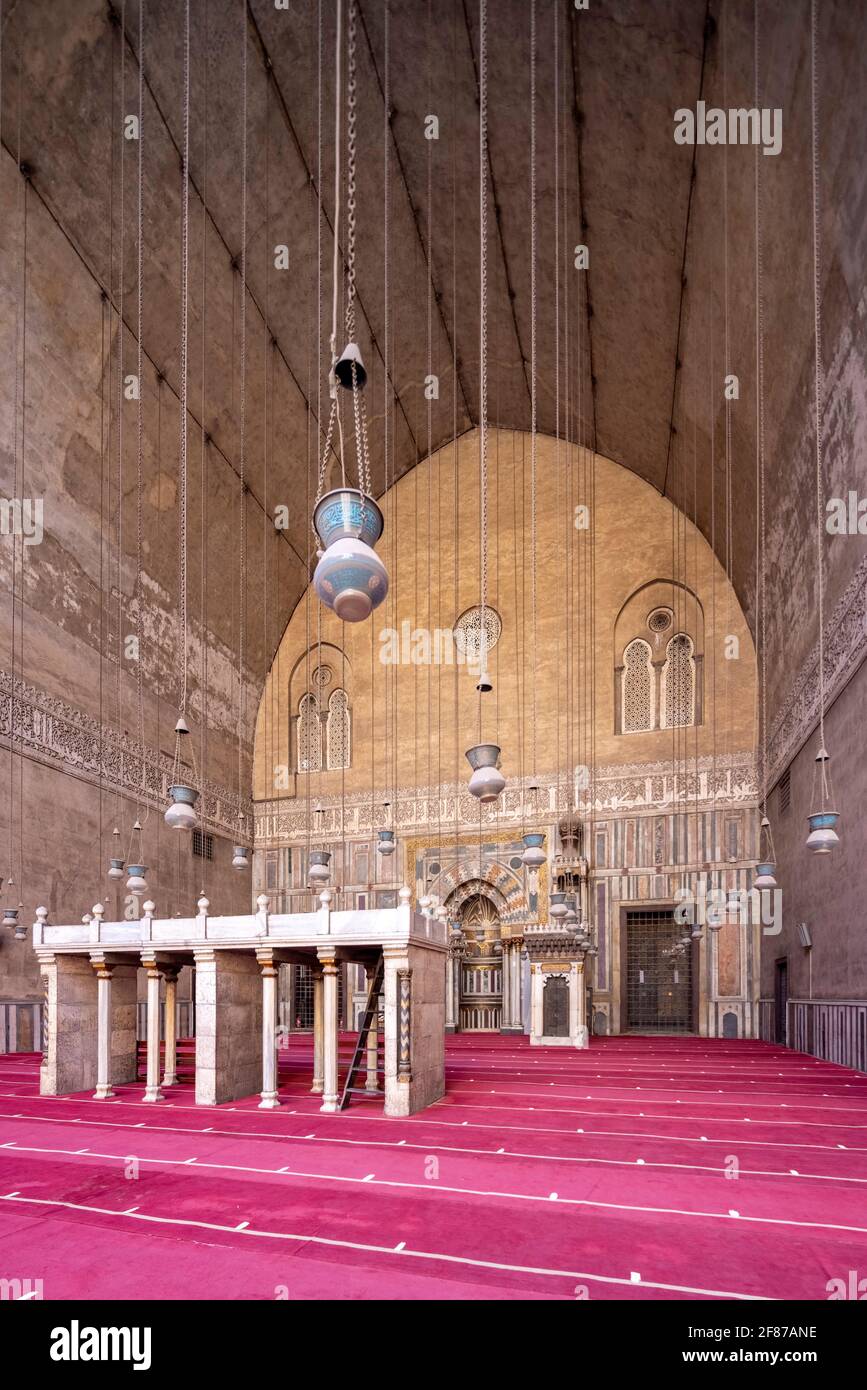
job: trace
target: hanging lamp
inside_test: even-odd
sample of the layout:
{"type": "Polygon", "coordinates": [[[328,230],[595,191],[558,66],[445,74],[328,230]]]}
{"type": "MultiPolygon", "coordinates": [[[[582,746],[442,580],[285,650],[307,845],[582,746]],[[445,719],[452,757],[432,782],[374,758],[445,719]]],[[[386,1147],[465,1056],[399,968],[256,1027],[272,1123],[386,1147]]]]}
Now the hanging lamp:
{"type": "Polygon", "coordinates": [[[388,594],[388,575],[384,565],[372,547],[382,534],[384,522],[379,506],[359,489],[346,487],[325,494],[317,504],[314,513],[314,527],[323,547],[313,578],[314,588],[320,599],[340,620],[353,623],[364,621],[388,594]]]}
{"type": "Polygon", "coordinates": [[[495,802],[505,787],[505,779],[499,769],[500,747],[495,744],[479,744],[467,750],[465,755],[473,770],[469,782],[469,792],[483,804],[495,802]]]}
{"type": "Polygon", "coordinates": [[[132,828],[127,856],[127,875],[126,888],[128,892],[137,897],[143,896],[147,891],[146,875],[148,867],[142,862],[132,862],[135,854],[139,859],[143,858],[142,851],[142,827],[140,822],[137,818],[132,828]],[[134,839],[136,843],[136,850],[132,849],[134,839]]]}
{"type": "MultiPolygon", "coordinates": [[[[125,863],[124,858],[116,853],[110,860],[110,866],[107,872],[107,877],[114,880],[120,879],[124,877],[124,869],[125,863]]],[[[115,842],[114,847],[116,851],[119,847],[120,830],[116,826],[112,832],[115,842]]]]}
{"type": "Polygon", "coordinates": [[[308,876],[313,886],[317,887],[324,886],[328,883],[331,873],[330,865],[331,857],[331,851],[314,850],[310,852],[308,876]]]}
{"type": "MultiPolygon", "coordinates": [[[[378,853],[385,857],[392,855],[396,849],[394,829],[379,829],[377,833],[377,843],[376,848],[378,853]]],[[[382,804],[386,819],[390,819],[390,802],[385,802],[382,804]]]]}
{"type": "Polygon", "coordinates": [[[372,497],[367,420],[363,392],[367,377],[356,335],[355,308],[356,289],[356,4],[350,0],[349,11],[346,98],[348,132],[346,183],[347,192],[345,318],[346,346],[337,357],[337,326],[340,277],[338,273],[342,177],[341,161],[343,26],[343,4],[337,5],[335,136],[335,198],[331,350],[332,358],[329,379],[331,410],[321,458],[313,525],[321,547],[312,581],[321,602],[343,622],[362,623],[387,596],[389,584],[386,568],[373,549],[383,532],[383,515],[372,497]],[[349,394],[352,407],[358,487],[347,486],[344,447],[344,433],[339,397],[341,391],[349,394]],[[325,494],[324,487],[336,429],[342,478],[340,488],[325,494]]]}
{"type": "Polygon", "coordinates": [[[824,544],[826,539],[823,464],[824,377],[822,360],[820,206],[818,57],[817,8],[814,0],[811,6],[812,143],[811,155],[814,341],[814,405],[817,554],[817,573],[819,640],[818,684],[819,704],[819,749],[815,760],[811,798],[811,813],[808,817],[810,831],[805,845],[816,854],[827,854],[840,843],[837,831],[840,817],[838,811],[827,809],[833,802],[828,753],[825,744],[825,597],[824,544]]]}
{"type": "Polygon", "coordinates": [[[523,841],[525,847],[521,855],[521,862],[529,869],[538,869],[547,861],[546,851],[542,848],[545,842],[545,834],[533,832],[523,835],[523,841]]]}
{"type": "MultiPolygon", "coordinates": [[[[180,307],[180,393],[178,466],[180,527],[178,561],[180,612],[180,638],[179,645],[182,690],[179,713],[175,728],[175,741],[172,783],[169,788],[170,803],[164,814],[165,823],[172,829],[188,833],[200,825],[194,808],[199,795],[194,783],[183,779],[185,739],[189,739],[189,729],[185,717],[187,705],[187,647],[188,625],[187,562],[189,329],[189,120],[190,108],[189,55],[190,51],[189,8],[187,4],[184,41],[184,137],[182,153],[182,219],[180,307]]],[[[244,430],[242,421],[241,462],[241,483],[243,489],[244,449],[244,430]]],[[[242,359],[245,346],[245,327],[242,323],[242,359]]],[[[192,761],[195,769],[195,750],[191,740],[192,761]]],[[[129,890],[138,893],[144,890],[138,886],[129,890]]],[[[242,294],[242,315],[245,311],[245,299],[242,294]]],[[[242,256],[246,253],[242,234],[242,256]]]]}
{"type": "MultiPolygon", "coordinates": [[[[182,769],[184,762],[182,755],[183,742],[189,735],[190,731],[183,713],[181,713],[175,726],[175,744],[173,774],[173,781],[169,788],[171,803],[164,815],[165,822],[172,829],[183,831],[191,831],[199,827],[199,822],[195,807],[199,794],[197,789],[190,783],[181,781],[182,769]]],[[[194,748],[191,742],[194,763],[195,759],[194,748]]]]}
{"type": "Polygon", "coordinates": [[[829,756],[823,744],[815,758],[811,803],[814,808],[818,805],[821,809],[813,810],[808,817],[810,831],[805,845],[816,854],[827,854],[840,843],[837,832],[840,816],[838,812],[826,809],[828,801],[832,799],[832,791],[829,766],[829,756]]]}
{"type": "MultiPolygon", "coordinates": [[[[250,847],[240,843],[233,843],[232,869],[241,872],[250,868],[250,847]]],[[[239,842],[245,830],[245,816],[243,810],[238,809],[237,816],[239,834],[237,838],[239,842]]]]}
{"type": "Polygon", "coordinates": [[[147,891],[146,873],[147,869],[147,865],[130,864],[128,868],[128,875],[126,886],[128,892],[137,897],[143,896],[147,891]]]}
{"type": "MultiPolygon", "coordinates": [[[[480,289],[479,347],[480,361],[479,398],[480,571],[479,678],[475,688],[479,695],[489,693],[493,687],[487,666],[488,554],[488,289],[487,269],[488,209],[487,164],[488,115],[487,98],[487,0],[481,0],[480,11],[479,84],[479,211],[480,289]]],[[[469,791],[483,803],[495,802],[506,785],[499,768],[500,747],[481,743],[467,751],[466,756],[473,770],[469,785],[469,791]]],[[[479,735],[482,731],[481,706],[479,712],[479,735]]]]}
{"type": "Polygon", "coordinates": [[[777,881],[775,877],[776,862],[770,823],[767,816],[763,816],[761,821],[759,843],[759,853],[760,857],[756,867],[756,877],[753,885],[760,890],[771,890],[777,888],[777,881]]]}
{"type": "MultiPolygon", "coordinates": [[[[0,925],[13,928],[17,925],[18,913],[18,908],[9,905],[4,911],[3,917],[0,925]]],[[[15,886],[14,878],[10,876],[6,883],[7,893],[15,886]]],[[[0,887],[4,881],[0,878],[0,887]]]]}
{"type": "Polygon", "coordinates": [[[550,894],[549,907],[550,915],[557,919],[565,917],[568,911],[565,892],[561,891],[557,891],[550,894]]]}

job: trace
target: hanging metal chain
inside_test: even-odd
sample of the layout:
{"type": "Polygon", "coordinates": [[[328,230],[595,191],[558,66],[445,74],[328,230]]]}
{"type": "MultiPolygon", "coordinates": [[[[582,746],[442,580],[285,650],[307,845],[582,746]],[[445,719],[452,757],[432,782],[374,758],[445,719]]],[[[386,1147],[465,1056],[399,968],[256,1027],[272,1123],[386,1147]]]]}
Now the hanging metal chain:
{"type": "Polygon", "coordinates": [[[142,640],[143,630],[143,594],[142,571],[143,543],[143,362],[142,339],[143,304],[143,108],[144,86],[144,4],[141,0],[139,7],[138,53],[138,124],[137,213],[137,386],[138,392],[136,434],[136,589],[137,709],[140,781],[137,809],[139,814],[146,784],[145,773],[142,640]]]}
{"type": "Polygon", "coordinates": [[[535,784],[537,751],[537,682],[536,678],[537,626],[537,304],[537,132],[536,111],[537,77],[536,0],[531,0],[531,106],[530,119],[531,153],[530,199],[531,209],[531,530],[531,595],[533,652],[532,669],[532,771],[535,784]]]}
{"type": "MultiPolygon", "coordinates": [[[[199,766],[203,792],[207,766],[209,713],[208,708],[209,673],[208,644],[208,605],[209,581],[208,546],[209,449],[205,425],[207,414],[207,306],[208,260],[207,250],[209,171],[209,142],[208,137],[210,68],[209,13],[206,5],[203,20],[203,112],[202,119],[203,141],[201,202],[202,214],[201,245],[201,307],[200,490],[200,680],[201,718],[199,766]]],[[[208,862],[204,857],[201,863],[201,896],[207,896],[208,862]]]]}
{"type": "MultiPolygon", "coordinates": [[[[767,817],[768,766],[767,761],[767,675],[766,652],[766,535],[764,425],[764,328],[763,305],[763,254],[761,216],[760,153],[757,145],[755,156],[755,239],[757,406],[757,455],[759,490],[759,625],[762,755],[762,790],[763,816],[767,817]]],[[[754,0],[754,56],[756,109],[760,109],[760,21],[759,0],[754,0]]]]}
{"type": "MultiPolygon", "coordinates": [[[[346,334],[348,342],[356,342],[355,300],[356,296],[356,220],[357,116],[357,0],[349,0],[348,9],[347,54],[347,269],[345,319],[346,334]]],[[[357,469],[359,489],[368,497],[371,491],[367,421],[357,377],[357,367],[353,362],[351,370],[357,469]]]]}
{"type": "Polygon", "coordinates": [[[243,793],[243,775],[242,758],[245,705],[245,683],[244,678],[247,570],[246,497],[246,397],[247,375],[246,251],[247,235],[248,93],[247,58],[247,15],[246,0],[241,0],[242,30],[242,89],[241,246],[240,250],[241,304],[240,473],[240,528],[238,674],[238,714],[237,737],[239,815],[241,817],[240,803],[243,793]]]}
{"type": "MultiPolygon", "coordinates": [[[[328,427],[319,466],[316,503],[321,499],[325,489],[325,480],[336,427],[338,433],[342,485],[346,484],[342,426],[338,396],[339,389],[334,373],[337,357],[337,319],[339,272],[339,235],[341,215],[341,97],[343,29],[343,0],[336,1],[334,232],[332,329],[330,343],[332,364],[330,378],[331,406],[328,427]]],[[[356,233],[357,71],[357,15],[356,0],[349,0],[348,12],[347,105],[347,271],[345,307],[345,329],[348,341],[354,342],[356,333],[355,309],[356,263],[355,255],[356,233]]],[[[367,422],[357,378],[357,368],[353,362],[351,369],[354,425],[358,482],[362,493],[370,494],[370,472],[367,422]]]]}
{"type": "MultiPolygon", "coordinates": [[[[355,341],[355,284],[356,276],[355,253],[356,213],[356,150],[357,100],[356,96],[357,0],[349,0],[348,11],[347,111],[347,271],[345,323],[348,340],[355,341]]],[[[355,392],[355,382],[353,378],[353,391],[355,392]]]]}
{"type": "Polygon", "coordinates": [[[488,452],[487,351],[487,129],[487,0],[480,0],[479,81],[480,114],[479,133],[480,179],[480,462],[480,565],[481,571],[480,594],[480,654],[482,671],[486,670],[487,646],[487,456],[488,452]]]}
{"type": "Polygon", "coordinates": [[[357,365],[353,362],[352,367],[352,392],[359,489],[367,496],[371,496],[371,490],[369,456],[367,422],[361,391],[357,383],[357,365]]]}
{"type": "Polygon", "coordinates": [[[181,387],[180,413],[179,580],[181,615],[182,647],[181,653],[182,681],[181,713],[186,712],[187,696],[187,524],[188,360],[189,200],[190,65],[190,3],[186,0],[184,22],[183,97],[182,239],[181,256],[181,360],[180,365],[181,387]]]}
{"type": "MultiPolygon", "coordinates": [[[[116,409],[117,419],[117,457],[116,476],[117,498],[116,525],[116,620],[117,626],[116,641],[115,696],[117,729],[119,733],[123,726],[122,703],[122,669],[124,661],[123,620],[123,520],[124,380],[123,359],[124,337],[124,263],[125,241],[125,166],[126,140],[121,127],[118,187],[119,197],[119,252],[118,261],[116,409]]],[[[122,127],[125,109],[126,3],[122,0],[118,40],[120,53],[119,106],[122,127]]],[[[115,819],[120,820],[122,799],[119,785],[115,797],[115,819]]]]}
{"type": "MultiPolygon", "coordinates": [[[[337,421],[337,397],[333,396],[331,402],[329,421],[319,467],[315,505],[321,500],[325,490],[325,481],[329,457],[332,451],[334,431],[337,421]]],[[[312,532],[318,543],[318,535],[311,521],[312,532]]]]}
{"type": "MultiPolygon", "coordinates": [[[[560,72],[558,9],[554,6],[553,23],[554,111],[553,116],[554,180],[554,279],[555,301],[554,328],[554,372],[557,502],[559,508],[561,470],[560,425],[560,241],[560,189],[559,162],[560,140],[560,72]]],[[[557,821],[560,821],[561,789],[561,681],[556,682],[556,736],[555,740],[556,792],[555,800],[557,821]]],[[[557,659],[559,665],[559,634],[557,644],[557,659]]]]}
{"type": "MultiPolygon", "coordinates": [[[[820,752],[825,748],[824,726],[825,718],[824,586],[824,533],[823,438],[822,419],[824,384],[822,360],[821,273],[819,158],[819,115],[817,13],[817,0],[811,2],[811,106],[813,285],[815,352],[814,374],[815,388],[815,437],[817,532],[817,576],[819,632],[819,708],[820,752]]],[[[822,766],[823,810],[827,793],[825,762],[822,766]]]]}

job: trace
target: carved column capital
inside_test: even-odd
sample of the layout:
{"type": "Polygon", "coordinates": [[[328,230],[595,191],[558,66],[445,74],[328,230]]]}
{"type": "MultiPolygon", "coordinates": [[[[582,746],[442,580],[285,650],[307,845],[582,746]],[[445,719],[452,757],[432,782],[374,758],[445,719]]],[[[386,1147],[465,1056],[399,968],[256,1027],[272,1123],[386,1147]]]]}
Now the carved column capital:
{"type": "Polygon", "coordinates": [[[256,949],[256,958],[263,976],[277,976],[279,967],[274,958],[273,950],[269,949],[256,949]]]}

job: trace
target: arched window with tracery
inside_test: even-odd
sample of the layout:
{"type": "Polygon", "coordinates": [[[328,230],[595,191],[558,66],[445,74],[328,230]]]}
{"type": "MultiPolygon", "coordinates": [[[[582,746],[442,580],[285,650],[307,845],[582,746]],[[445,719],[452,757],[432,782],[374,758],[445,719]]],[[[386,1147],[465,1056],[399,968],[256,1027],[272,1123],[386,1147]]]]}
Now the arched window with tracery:
{"type": "Polygon", "coordinates": [[[319,703],[315,695],[308,693],[303,695],[299,703],[297,726],[297,767],[300,772],[316,772],[322,769],[322,739],[319,703]]]}
{"type": "Polygon", "coordinates": [[[661,703],[661,726],[665,728],[676,728],[692,726],[695,721],[695,663],[693,655],[693,643],[690,637],[683,633],[678,633],[668,642],[662,674],[661,703]]]}
{"type": "Polygon", "coordinates": [[[326,733],[327,745],[327,766],[329,770],[345,769],[350,767],[351,757],[351,718],[346,691],[342,689],[335,689],[329,699],[326,733]]]}
{"type": "Polygon", "coordinates": [[[654,727],[655,698],[651,648],[644,639],[637,638],[628,643],[624,651],[621,681],[621,729],[623,733],[651,731],[654,727]]]}

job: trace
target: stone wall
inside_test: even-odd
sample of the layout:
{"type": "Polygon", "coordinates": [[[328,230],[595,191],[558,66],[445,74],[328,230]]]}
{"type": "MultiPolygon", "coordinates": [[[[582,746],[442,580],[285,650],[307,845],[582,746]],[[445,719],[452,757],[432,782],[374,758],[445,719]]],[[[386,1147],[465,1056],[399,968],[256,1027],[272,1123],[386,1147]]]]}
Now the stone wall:
{"type": "Polygon", "coordinates": [[[783,933],[763,942],[762,995],[773,998],[776,960],[786,958],[789,997],[854,1000],[867,998],[867,917],[863,888],[864,865],[867,855],[863,812],[867,806],[867,766],[864,755],[864,713],[867,700],[867,665],[862,664],[827,712],[825,729],[836,810],[841,811],[840,844],[828,855],[817,855],[805,848],[819,735],[813,735],[789,764],[789,805],[783,810],[779,784],[771,790],[768,804],[778,861],[777,877],[783,903],[783,933]],[[804,921],[814,941],[809,953],[798,943],[797,923],[804,921]]]}

